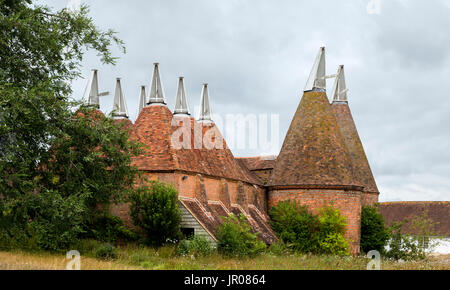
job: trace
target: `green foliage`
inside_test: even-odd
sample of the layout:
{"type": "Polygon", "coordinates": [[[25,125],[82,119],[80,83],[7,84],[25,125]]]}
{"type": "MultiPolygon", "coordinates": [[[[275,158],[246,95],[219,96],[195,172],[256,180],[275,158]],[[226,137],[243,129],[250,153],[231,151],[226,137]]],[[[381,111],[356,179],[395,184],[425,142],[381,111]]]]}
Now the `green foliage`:
{"type": "Polygon", "coordinates": [[[224,217],[224,223],[217,229],[218,247],[218,251],[227,256],[235,256],[239,257],[254,256],[262,252],[266,249],[265,243],[260,240],[257,233],[252,233],[251,228],[246,219],[242,214],[239,218],[232,214],[228,217],[224,217]]]}
{"type": "Polygon", "coordinates": [[[209,242],[205,237],[196,235],[197,236],[194,236],[190,239],[183,240],[179,243],[178,247],[177,252],[180,255],[186,256],[187,255],[192,255],[196,257],[201,256],[206,256],[212,253],[213,250],[209,242]]]}
{"type": "Polygon", "coordinates": [[[272,243],[268,249],[268,252],[273,255],[276,256],[282,256],[292,254],[292,249],[281,240],[278,241],[274,243],[272,243]]]}
{"type": "Polygon", "coordinates": [[[79,251],[82,256],[93,257],[95,257],[95,254],[98,248],[100,248],[103,244],[100,242],[96,240],[92,239],[79,239],[72,247],[72,249],[77,249],[75,250],[79,251]]]}
{"type": "Polygon", "coordinates": [[[181,213],[178,206],[178,193],[174,187],[157,181],[152,181],[149,186],[145,186],[134,191],[130,196],[131,205],[130,206],[130,214],[135,225],[141,228],[145,239],[146,244],[154,246],[160,246],[170,241],[177,241],[181,235],[180,231],[181,213]]]}
{"type": "Polygon", "coordinates": [[[342,216],[339,209],[335,208],[331,205],[326,205],[320,209],[319,220],[320,224],[319,231],[319,253],[329,255],[349,255],[349,245],[344,236],[346,229],[347,225],[346,218],[342,216]]]}
{"type": "Polygon", "coordinates": [[[66,249],[75,242],[79,234],[83,232],[83,218],[86,208],[83,202],[84,196],[70,196],[65,198],[56,192],[50,191],[46,191],[39,194],[27,195],[22,198],[7,203],[1,214],[2,225],[0,227],[1,235],[16,247],[32,249],[42,249],[54,251],[62,249],[66,249]]]}
{"type": "Polygon", "coordinates": [[[319,230],[320,224],[319,218],[310,212],[307,206],[303,206],[294,201],[283,201],[278,203],[278,205],[271,208],[269,212],[271,219],[271,224],[272,228],[277,234],[280,239],[289,247],[296,251],[305,253],[310,252],[317,252],[318,248],[318,236],[317,234],[319,230]]]}
{"type": "Polygon", "coordinates": [[[361,216],[361,241],[360,239],[361,250],[363,253],[367,253],[372,250],[376,250],[380,252],[380,253],[384,253],[385,247],[387,242],[389,238],[389,231],[385,224],[384,220],[382,216],[378,211],[378,207],[374,206],[363,206],[361,216]]]}
{"type": "Polygon", "coordinates": [[[320,251],[322,254],[335,255],[342,256],[349,255],[349,245],[344,236],[344,234],[340,233],[332,232],[327,234],[327,235],[320,239],[319,244],[320,251]]]}
{"type": "Polygon", "coordinates": [[[34,180],[39,174],[37,167],[41,161],[51,159],[51,154],[48,150],[56,138],[62,138],[67,124],[72,115],[73,107],[78,104],[69,100],[71,81],[80,76],[80,68],[84,53],[88,49],[96,50],[103,63],[114,63],[115,59],[111,54],[110,47],[114,43],[123,48],[123,44],[111,30],[104,32],[98,29],[88,15],[88,8],[84,5],[79,13],[70,13],[64,9],[55,12],[30,0],[18,0],[14,1],[0,0],[0,133],[0,192],[7,198],[29,193],[38,187],[34,180]]]}
{"type": "Polygon", "coordinates": [[[130,229],[125,226],[123,220],[116,216],[106,213],[99,216],[94,219],[93,224],[88,226],[88,232],[86,236],[94,239],[98,241],[112,243],[114,244],[120,241],[124,242],[137,240],[137,235],[130,229]]]}
{"type": "Polygon", "coordinates": [[[276,206],[272,207],[269,212],[272,228],[287,247],[301,253],[310,253],[332,255],[347,255],[349,251],[349,246],[344,237],[345,230],[347,225],[345,217],[341,215],[339,210],[334,208],[332,205],[321,207],[319,215],[314,215],[306,205],[301,205],[294,201],[282,201],[276,206]]]}
{"type": "Polygon", "coordinates": [[[112,260],[116,259],[118,255],[118,251],[113,245],[109,244],[104,244],[98,248],[95,252],[95,257],[100,259],[107,260],[112,260]]]}
{"type": "Polygon", "coordinates": [[[128,134],[110,118],[106,118],[70,99],[72,80],[80,76],[80,67],[85,50],[95,50],[103,63],[114,64],[115,60],[110,51],[111,45],[116,44],[124,50],[123,44],[111,30],[103,31],[99,30],[88,15],[88,8],[84,5],[78,13],[71,13],[66,10],[53,11],[30,0],[0,0],[0,185],[0,247],[10,246],[54,250],[64,250],[80,236],[99,214],[97,204],[102,203],[107,210],[109,204],[122,201],[134,182],[136,171],[131,165],[131,157],[139,153],[139,146],[134,142],[128,140],[128,134]]]}

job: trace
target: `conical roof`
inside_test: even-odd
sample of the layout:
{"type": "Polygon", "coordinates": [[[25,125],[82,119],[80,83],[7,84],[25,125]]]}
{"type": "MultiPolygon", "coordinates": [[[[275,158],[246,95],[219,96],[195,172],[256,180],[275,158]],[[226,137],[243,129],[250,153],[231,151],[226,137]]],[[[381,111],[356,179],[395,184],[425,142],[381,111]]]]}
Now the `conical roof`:
{"type": "Polygon", "coordinates": [[[355,176],[360,184],[364,186],[364,192],[379,193],[377,186],[368,161],[361,141],[350,110],[348,103],[340,101],[334,101],[331,106],[344,139],[347,148],[352,159],[355,172],[355,176]]]}
{"type": "Polygon", "coordinates": [[[347,94],[348,90],[346,87],[345,77],[344,70],[344,65],[340,65],[338,69],[332,91],[333,101],[336,102],[347,102],[347,94]]]}
{"type": "Polygon", "coordinates": [[[189,109],[186,92],[184,82],[184,78],[179,76],[179,80],[177,94],[175,105],[174,114],[184,114],[189,115],[189,109]]]}
{"type": "Polygon", "coordinates": [[[100,102],[99,98],[102,96],[106,96],[110,93],[108,92],[99,93],[98,76],[98,70],[94,69],[92,69],[91,74],[84,92],[83,99],[87,101],[88,105],[97,109],[101,108],[100,107],[100,102]]]}
{"type": "Polygon", "coordinates": [[[353,187],[357,186],[354,176],[352,162],[325,92],[315,91],[310,91],[304,93],[286,136],[280,153],[276,162],[269,182],[271,186],[291,186],[301,188],[315,187],[320,188],[330,188],[353,187]]]}
{"type": "Polygon", "coordinates": [[[138,116],[146,105],[146,92],[145,87],[146,86],[142,85],[139,99],[138,114],[138,116]]]}
{"type": "Polygon", "coordinates": [[[123,93],[121,83],[121,79],[117,77],[116,81],[116,85],[114,99],[114,103],[113,108],[114,112],[113,113],[113,117],[118,118],[129,118],[128,111],[123,93]]]}
{"type": "Polygon", "coordinates": [[[212,134],[213,139],[223,139],[215,124],[211,122],[206,123],[198,122],[193,117],[172,114],[167,106],[148,106],[143,109],[135,123],[131,134],[132,138],[144,144],[144,151],[142,155],[133,158],[133,165],[137,166],[139,170],[152,171],[169,171],[178,170],[238,180],[254,184],[259,184],[257,180],[242,170],[224,141],[222,147],[218,148],[208,148],[201,144],[201,140],[207,140],[209,135],[205,137],[206,134],[212,134]],[[179,136],[180,143],[174,144],[179,136]],[[200,141],[200,146],[195,144],[200,141]],[[183,135],[177,134],[183,131],[183,135]]]}
{"type": "Polygon", "coordinates": [[[149,103],[147,104],[165,104],[163,88],[159,69],[159,63],[154,63],[154,69],[151,86],[150,85],[149,103]]]}
{"type": "Polygon", "coordinates": [[[325,91],[326,89],[326,70],[325,51],[325,47],[321,47],[314,63],[307,82],[304,91],[325,91]]]}
{"type": "Polygon", "coordinates": [[[211,118],[212,113],[211,111],[209,94],[208,89],[208,84],[204,83],[203,86],[201,96],[200,107],[200,111],[198,120],[201,121],[212,121],[212,116],[211,118]]]}

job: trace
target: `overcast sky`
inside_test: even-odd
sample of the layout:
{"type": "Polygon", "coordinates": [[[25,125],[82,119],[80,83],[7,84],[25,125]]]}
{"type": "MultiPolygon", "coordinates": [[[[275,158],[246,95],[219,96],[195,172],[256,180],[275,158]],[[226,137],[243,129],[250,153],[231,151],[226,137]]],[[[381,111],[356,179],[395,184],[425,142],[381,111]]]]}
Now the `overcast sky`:
{"type": "MultiPolygon", "coordinates": [[[[87,78],[92,67],[99,69],[100,89],[113,92],[116,77],[121,77],[131,119],[136,119],[140,84],[150,85],[154,62],[159,62],[168,106],[173,109],[178,76],[184,76],[191,109],[198,107],[202,82],[209,82],[213,112],[223,116],[229,113],[258,114],[278,114],[280,119],[280,147],[297,106],[315,57],[320,46],[327,46],[327,73],[334,74],[339,64],[345,65],[350,107],[381,193],[380,201],[435,200],[450,200],[450,48],[450,2],[445,0],[422,1],[382,0],[379,8],[366,9],[370,0],[325,1],[273,0],[131,0],[127,1],[111,0],[80,1],[91,6],[90,14],[102,29],[113,28],[126,43],[127,51],[114,67],[101,65],[95,54],[88,54],[83,63],[83,74],[87,78]]],[[[73,82],[74,97],[81,98],[86,85],[86,78],[73,82]]],[[[66,6],[67,0],[41,0],[40,2],[59,9],[66,6]]],[[[235,156],[249,156],[267,153],[249,149],[240,150],[234,149],[235,156]]],[[[106,112],[111,111],[113,96],[101,98],[101,109],[106,112]]],[[[327,85],[330,92],[334,80],[328,80],[327,85]]]]}

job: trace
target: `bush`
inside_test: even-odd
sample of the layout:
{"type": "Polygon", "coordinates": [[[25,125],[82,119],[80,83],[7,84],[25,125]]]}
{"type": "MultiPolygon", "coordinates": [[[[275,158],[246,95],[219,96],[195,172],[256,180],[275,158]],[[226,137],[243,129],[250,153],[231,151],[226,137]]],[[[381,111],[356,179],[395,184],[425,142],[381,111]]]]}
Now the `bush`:
{"type": "Polygon", "coordinates": [[[201,256],[206,256],[212,253],[212,249],[210,244],[206,238],[202,236],[194,236],[193,238],[181,241],[177,249],[177,253],[184,256],[188,255],[201,256]]]}
{"type": "Polygon", "coordinates": [[[234,256],[239,257],[254,256],[260,253],[266,249],[265,243],[258,239],[258,234],[252,233],[251,228],[246,219],[242,214],[239,218],[232,214],[228,217],[224,217],[224,223],[217,229],[218,247],[218,251],[227,256],[234,256]]]}
{"type": "Polygon", "coordinates": [[[340,211],[331,205],[322,207],[319,215],[314,215],[306,205],[301,205],[295,201],[281,201],[269,211],[272,227],[282,241],[290,248],[298,252],[305,253],[323,254],[332,255],[347,255],[349,251],[349,246],[344,236],[347,224],[345,218],[341,215],[340,211]]]}
{"type": "Polygon", "coordinates": [[[387,242],[389,238],[389,231],[385,224],[384,220],[382,216],[378,211],[378,208],[375,206],[363,206],[361,216],[361,237],[360,244],[362,253],[367,253],[372,250],[380,251],[380,253],[384,253],[387,242]]]}
{"type": "Polygon", "coordinates": [[[166,185],[157,181],[152,181],[148,187],[143,187],[138,189],[130,195],[130,214],[135,225],[141,228],[146,244],[154,246],[160,246],[171,240],[178,240],[180,236],[180,230],[181,214],[178,205],[178,194],[174,187],[170,185],[166,185]]]}
{"type": "Polygon", "coordinates": [[[89,230],[87,237],[103,242],[111,243],[115,244],[119,241],[133,241],[137,239],[136,234],[130,229],[125,226],[123,220],[116,216],[114,216],[105,212],[99,216],[95,218],[92,224],[88,226],[89,230]]]}
{"type": "Polygon", "coordinates": [[[424,212],[422,216],[416,216],[411,221],[405,220],[401,222],[394,223],[390,226],[389,231],[388,249],[385,253],[386,257],[391,259],[408,261],[426,259],[426,252],[430,250],[436,246],[436,243],[430,240],[430,236],[438,236],[434,229],[435,227],[435,223],[432,219],[428,218],[428,213],[424,212]],[[414,235],[405,233],[403,233],[403,227],[408,224],[409,231],[416,233],[414,235]]]}
{"type": "Polygon", "coordinates": [[[268,249],[268,252],[273,255],[278,256],[282,256],[291,254],[292,252],[292,251],[288,244],[287,246],[282,240],[279,240],[278,242],[272,243],[268,249]]]}
{"type": "Polygon", "coordinates": [[[294,201],[282,201],[270,209],[269,214],[271,218],[271,224],[272,228],[277,234],[280,239],[289,247],[300,252],[316,252],[318,248],[318,237],[317,233],[319,229],[320,223],[318,217],[314,215],[309,211],[307,206],[303,206],[294,201]]]}
{"type": "Polygon", "coordinates": [[[349,245],[344,236],[342,233],[328,233],[327,235],[320,239],[319,243],[320,251],[323,254],[335,255],[340,256],[348,255],[349,253],[349,245]]]}
{"type": "Polygon", "coordinates": [[[109,260],[116,259],[118,255],[118,251],[117,250],[113,245],[109,244],[104,244],[98,248],[95,252],[95,257],[101,259],[105,260],[109,260]]]}
{"type": "Polygon", "coordinates": [[[322,207],[320,210],[319,221],[320,222],[319,231],[319,253],[323,254],[332,255],[349,255],[349,245],[344,236],[346,229],[347,225],[346,218],[340,214],[340,210],[333,207],[332,205],[322,207]]]}
{"type": "Polygon", "coordinates": [[[76,197],[76,196],[63,197],[59,192],[53,191],[45,191],[39,194],[28,194],[14,200],[10,200],[2,204],[0,215],[0,246],[6,249],[18,248],[32,250],[67,251],[71,245],[77,242],[79,234],[83,232],[83,222],[86,210],[83,200],[83,196],[76,197]]]}

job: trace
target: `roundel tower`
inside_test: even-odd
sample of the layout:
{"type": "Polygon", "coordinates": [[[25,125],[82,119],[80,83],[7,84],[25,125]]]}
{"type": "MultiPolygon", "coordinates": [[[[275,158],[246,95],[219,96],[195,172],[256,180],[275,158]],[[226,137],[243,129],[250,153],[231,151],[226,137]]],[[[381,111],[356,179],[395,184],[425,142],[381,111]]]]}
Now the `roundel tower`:
{"type": "MultiPolygon", "coordinates": [[[[340,210],[347,220],[348,227],[346,233],[346,237],[350,245],[350,250],[353,255],[359,253],[362,194],[365,186],[358,177],[352,156],[346,143],[346,139],[337,120],[342,114],[330,104],[326,92],[326,78],[331,77],[325,75],[325,48],[321,47],[317,57],[307,83],[301,100],[287,133],[280,152],[276,160],[268,185],[268,201],[269,207],[276,205],[279,201],[296,200],[301,204],[308,205],[313,212],[317,212],[320,208],[327,204],[331,204],[340,210]]],[[[340,83],[339,73],[336,77],[336,83],[340,83]]],[[[343,94],[347,90],[341,87],[340,88],[343,94]]]]}

